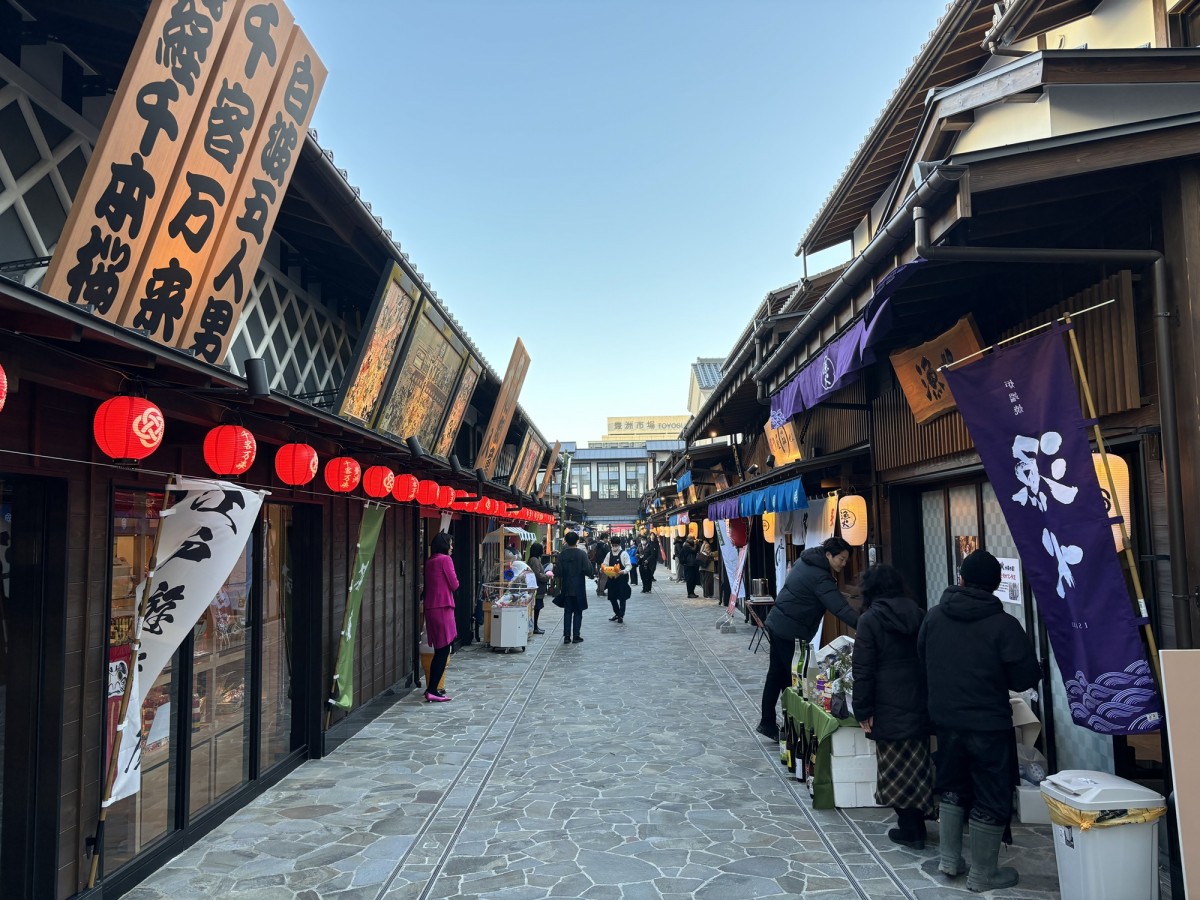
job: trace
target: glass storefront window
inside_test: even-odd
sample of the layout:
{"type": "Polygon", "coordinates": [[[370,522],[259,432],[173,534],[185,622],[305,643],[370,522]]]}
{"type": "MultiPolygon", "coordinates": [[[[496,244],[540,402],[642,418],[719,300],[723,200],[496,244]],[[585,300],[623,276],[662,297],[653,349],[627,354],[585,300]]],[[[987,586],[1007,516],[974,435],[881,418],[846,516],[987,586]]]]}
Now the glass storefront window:
{"type": "Polygon", "coordinates": [[[0,479],[0,823],[3,819],[6,720],[8,673],[8,628],[7,613],[10,597],[10,561],[12,530],[12,510],[11,501],[6,484],[0,479]]]}
{"type": "MultiPolygon", "coordinates": [[[[113,804],[108,811],[105,839],[105,870],[112,871],[170,831],[175,820],[176,759],[171,751],[173,735],[172,714],[178,693],[175,677],[177,654],[152,685],[143,685],[142,721],[146,742],[142,752],[142,790],[113,804]]],[[[130,663],[136,608],[136,587],[148,569],[164,497],[162,493],[117,490],[114,495],[113,542],[109,667],[130,663]]],[[[112,750],[122,699],[121,693],[114,690],[115,680],[110,677],[106,716],[107,723],[105,773],[112,750]]]]}
{"type": "Polygon", "coordinates": [[[618,499],[620,495],[620,463],[597,463],[598,495],[600,499],[618,499]]]}
{"type": "Polygon", "coordinates": [[[193,628],[193,672],[191,696],[191,754],[189,812],[193,817],[223,795],[249,779],[249,706],[246,702],[246,688],[250,679],[251,633],[250,620],[253,573],[251,541],[243,551],[225,583],[193,628]]]}
{"type": "Polygon", "coordinates": [[[265,508],[265,568],[262,622],[262,662],[260,767],[263,771],[289,754],[294,747],[292,732],[292,709],[293,611],[291,543],[294,509],[289,506],[268,503],[265,508]]]}

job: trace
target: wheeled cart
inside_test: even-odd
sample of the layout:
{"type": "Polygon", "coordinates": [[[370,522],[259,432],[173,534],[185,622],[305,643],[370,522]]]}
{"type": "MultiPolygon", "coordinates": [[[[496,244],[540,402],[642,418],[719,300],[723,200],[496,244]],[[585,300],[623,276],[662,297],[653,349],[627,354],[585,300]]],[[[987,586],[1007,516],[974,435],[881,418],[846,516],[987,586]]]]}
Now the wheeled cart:
{"type": "Polygon", "coordinates": [[[529,624],[529,611],[527,606],[522,604],[507,606],[500,606],[493,604],[491,608],[491,645],[494,650],[519,649],[523,651],[527,648],[529,624]]]}

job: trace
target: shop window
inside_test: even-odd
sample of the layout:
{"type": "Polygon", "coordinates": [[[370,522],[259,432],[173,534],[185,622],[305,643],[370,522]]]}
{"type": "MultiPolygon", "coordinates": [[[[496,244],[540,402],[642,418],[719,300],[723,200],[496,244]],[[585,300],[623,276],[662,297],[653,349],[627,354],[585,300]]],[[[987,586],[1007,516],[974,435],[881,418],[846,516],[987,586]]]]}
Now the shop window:
{"type": "Polygon", "coordinates": [[[191,742],[189,812],[192,818],[225,794],[246,782],[249,776],[249,705],[246,701],[246,688],[250,680],[251,634],[250,620],[253,571],[251,541],[243,551],[229,576],[193,628],[192,681],[190,701],[191,742]]]}
{"type": "Polygon", "coordinates": [[[590,466],[583,465],[572,468],[570,475],[570,485],[569,490],[570,494],[577,496],[584,500],[591,499],[590,472],[590,466]]]}
{"type": "Polygon", "coordinates": [[[629,496],[639,498],[647,491],[647,462],[628,462],[626,466],[626,480],[629,496]]]}
{"type": "Polygon", "coordinates": [[[264,560],[265,564],[261,625],[262,639],[262,666],[260,750],[260,769],[265,770],[288,755],[294,749],[293,720],[292,662],[294,657],[292,560],[290,552],[294,513],[293,507],[276,504],[266,504],[265,511],[264,560]]]}
{"type": "MultiPolygon", "coordinates": [[[[108,812],[105,836],[105,870],[112,871],[167,834],[175,821],[176,756],[171,752],[175,729],[172,723],[172,712],[177,706],[179,692],[175,676],[178,665],[177,653],[152,685],[143,685],[142,723],[146,739],[142,757],[142,787],[138,792],[113,804],[108,812]]],[[[130,663],[136,608],[136,587],[149,567],[164,494],[117,490],[114,495],[110,633],[109,660],[113,663],[130,663]]],[[[110,693],[107,700],[105,772],[116,734],[122,695],[110,693]]]]}
{"type": "Polygon", "coordinates": [[[620,499],[620,463],[598,463],[597,467],[599,499],[620,499]]]}
{"type": "MultiPolygon", "coordinates": [[[[8,650],[7,637],[9,630],[7,616],[10,594],[11,543],[12,513],[11,498],[4,480],[0,480],[0,823],[4,822],[4,796],[5,744],[8,678],[8,650]]],[[[0,836],[4,830],[0,827],[0,836]]]]}

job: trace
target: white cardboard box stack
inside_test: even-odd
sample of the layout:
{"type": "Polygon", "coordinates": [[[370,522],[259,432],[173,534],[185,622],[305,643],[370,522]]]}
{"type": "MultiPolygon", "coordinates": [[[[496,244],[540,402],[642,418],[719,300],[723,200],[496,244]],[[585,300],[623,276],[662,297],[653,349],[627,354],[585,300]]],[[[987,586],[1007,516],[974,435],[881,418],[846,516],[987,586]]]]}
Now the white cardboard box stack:
{"type": "Polygon", "coordinates": [[[875,746],[858,727],[842,727],[831,736],[831,775],[833,782],[835,805],[840,808],[875,807],[874,793],[876,789],[877,769],[875,746]]]}

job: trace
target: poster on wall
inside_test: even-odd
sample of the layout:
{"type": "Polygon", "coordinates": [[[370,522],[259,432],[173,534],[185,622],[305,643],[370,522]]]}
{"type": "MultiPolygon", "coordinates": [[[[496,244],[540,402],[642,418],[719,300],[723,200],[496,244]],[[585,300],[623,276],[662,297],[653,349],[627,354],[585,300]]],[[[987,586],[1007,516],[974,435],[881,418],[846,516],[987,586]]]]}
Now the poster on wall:
{"type": "Polygon", "coordinates": [[[962,562],[972,553],[979,549],[979,537],[972,535],[959,535],[953,537],[954,581],[957,585],[961,570],[962,562]]]}
{"type": "Polygon", "coordinates": [[[1021,579],[1020,558],[998,558],[1001,568],[1001,583],[995,593],[1003,602],[1022,605],[1024,601],[1021,579]]]}
{"type": "Polygon", "coordinates": [[[355,360],[347,373],[336,408],[336,415],[367,426],[372,423],[389,373],[414,309],[420,298],[420,290],[398,264],[393,261],[383,275],[370,316],[362,332],[355,360]]]}
{"type": "Polygon", "coordinates": [[[466,347],[437,308],[427,300],[419,311],[409,339],[394,369],[393,380],[379,414],[375,427],[377,431],[401,439],[415,436],[424,448],[433,447],[467,356],[466,347]]]}

